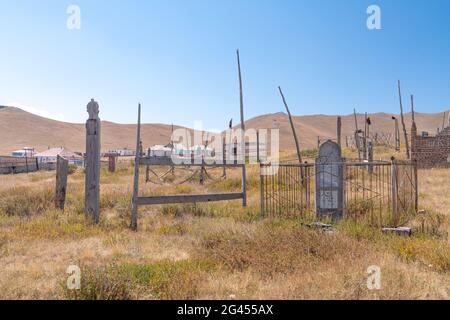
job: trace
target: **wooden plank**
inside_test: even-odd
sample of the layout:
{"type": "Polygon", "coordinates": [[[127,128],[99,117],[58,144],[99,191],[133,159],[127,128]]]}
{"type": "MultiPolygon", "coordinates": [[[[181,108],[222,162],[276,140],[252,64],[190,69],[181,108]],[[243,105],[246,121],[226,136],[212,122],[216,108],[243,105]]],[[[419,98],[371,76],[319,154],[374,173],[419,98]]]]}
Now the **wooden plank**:
{"type": "Polygon", "coordinates": [[[182,195],[166,196],[144,197],[137,197],[137,205],[146,205],[169,204],[186,203],[207,202],[211,202],[222,201],[243,199],[244,196],[243,193],[226,193],[222,194],[216,194],[194,195],[182,195]]]}
{"type": "Polygon", "coordinates": [[[58,155],[57,160],[56,184],[55,197],[55,207],[61,210],[64,210],[65,204],[67,186],[68,168],[68,160],[58,155]]]}
{"type": "Polygon", "coordinates": [[[131,229],[137,232],[138,226],[138,200],[139,178],[139,172],[140,146],[141,140],[140,142],[141,119],[141,103],[138,106],[138,118],[137,131],[136,148],[136,152],[134,168],[134,176],[133,191],[132,202],[131,225],[131,229]]]}

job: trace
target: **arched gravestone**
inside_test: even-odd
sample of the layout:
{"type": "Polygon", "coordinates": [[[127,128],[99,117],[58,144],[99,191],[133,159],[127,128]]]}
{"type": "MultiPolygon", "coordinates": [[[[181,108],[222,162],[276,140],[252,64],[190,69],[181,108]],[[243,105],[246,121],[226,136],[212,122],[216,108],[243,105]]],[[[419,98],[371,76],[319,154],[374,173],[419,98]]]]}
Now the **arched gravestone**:
{"type": "Polygon", "coordinates": [[[319,147],[319,155],[316,161],[316,213],[319,218],[331,217],[334,220],[342,219],[344,210],[343,205],[344,194],[343,175],[343,167],[341,149],[339,145],[331,140],[328,140],[319,147]]]}

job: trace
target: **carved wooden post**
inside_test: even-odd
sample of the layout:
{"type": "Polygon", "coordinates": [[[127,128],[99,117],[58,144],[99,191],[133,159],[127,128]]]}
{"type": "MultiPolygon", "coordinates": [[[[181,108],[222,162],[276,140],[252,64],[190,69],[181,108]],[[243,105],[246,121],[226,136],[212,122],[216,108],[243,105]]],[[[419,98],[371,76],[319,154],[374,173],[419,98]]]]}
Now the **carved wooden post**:
{"type": "Polygon", "coordinates": [[[87,106],[87,111],[89,114],[89,118],[86,123],[86,153],[85,186],[85,215],[94,222],[98,224],[100,216],[100,156],[101,126],[100,118],[98,117],[99,109],[99,104],[91,98],[91,102],[87,106]]]}
{"type": "Polygon", "coordinates": [[[64,210],[65,204],[67,185],[68,167],[68,160],[58,155],[57,158],[56,184],[55,197],[55,206],[59,209],[64,210]]]}

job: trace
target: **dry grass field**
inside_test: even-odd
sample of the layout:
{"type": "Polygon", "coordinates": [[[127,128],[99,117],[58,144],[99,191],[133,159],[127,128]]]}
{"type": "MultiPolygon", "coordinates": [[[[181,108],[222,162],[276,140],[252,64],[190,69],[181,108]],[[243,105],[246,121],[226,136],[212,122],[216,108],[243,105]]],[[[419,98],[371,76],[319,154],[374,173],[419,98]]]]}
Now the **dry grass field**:
{"type": "MultiPolygon", "coordinates": [[[[450,170],[419,170],[420,194],[420,207],[427,211],[410,222],[420,230],[410,238],[382,234],[379,230],[354,222],[342,222],[335,226],[336,232],[330,235],[301,226],[311,218],[296,218],[260,219],[259,214],[259,167],[249,166],[249,206],[244,209],[239,201],[203,204],[154,206],[142,207],[139,212],[139,230],[136,234],[129,229],[133,167],[130,161],[121,162],[116,173],[112,174],[103,169],[101,179],[101,222],[97,227],[85,221],[83,212],[84,174],[80,169],[69,177],[66,211],[54,210],[53,195],[55,172],[0,176],[0,299],[449,299],[450,291],[450,170]],[[74,264],[80,266],[82,273],[82,290],[72,291],[66,289],[67,267],[74,264]],[[370,290],[366,287],[367,267],[379,265],[382,271],[382,289],[370,290]]],[[[208,182],[203,188],[194,181],[180,186],[145,184],[141,175],[140,193],[149,195],[166,194],[182,194],[218,191],[239,191],[240,183],[239,172],[229,172],[228,180],[208,182]]]]}

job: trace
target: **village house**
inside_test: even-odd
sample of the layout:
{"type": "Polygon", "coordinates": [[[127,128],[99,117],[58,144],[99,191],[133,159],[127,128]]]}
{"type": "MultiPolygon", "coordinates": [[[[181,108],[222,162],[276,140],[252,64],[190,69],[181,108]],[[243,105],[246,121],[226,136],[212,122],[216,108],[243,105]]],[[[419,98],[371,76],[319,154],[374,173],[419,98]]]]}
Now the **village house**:
{"type": "Polygon", "coordinates": [[[39,163],[56,163],[58,155],[67,159],[71,165],[82,166],[84,165],[84,161],[83,156],[65,148],[52,148],[42,152],[35,154],[35,156],[39,163]]]}

